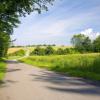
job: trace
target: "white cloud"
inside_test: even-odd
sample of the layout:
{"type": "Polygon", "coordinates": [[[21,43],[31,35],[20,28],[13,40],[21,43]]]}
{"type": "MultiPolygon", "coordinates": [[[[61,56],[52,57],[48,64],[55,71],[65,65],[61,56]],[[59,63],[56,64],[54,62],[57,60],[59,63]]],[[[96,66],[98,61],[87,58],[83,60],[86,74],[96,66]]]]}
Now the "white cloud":
{"type": "Polygon", "coordinates": [[[98,32],[94,32],[92,28],[87,28],[89,29],[86,29],[80,33],[90,37],[91,39],[95,39],[96,37],[100,35],[100,33],[98,32]]]}

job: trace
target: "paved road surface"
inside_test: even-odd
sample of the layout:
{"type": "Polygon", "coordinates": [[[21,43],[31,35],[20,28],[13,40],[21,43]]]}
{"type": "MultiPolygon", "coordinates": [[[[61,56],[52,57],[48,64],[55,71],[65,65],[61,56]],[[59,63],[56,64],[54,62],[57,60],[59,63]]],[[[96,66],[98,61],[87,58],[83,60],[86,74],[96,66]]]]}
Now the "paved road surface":
{"type": "Polygon", "coordinates": [[[98,86],[91,85],[85,81],[81,79],[65,76],[57,74],[53,72],[47,71],[43,69],[36,68],[32,68],[32,66],[16,62],[17,61],[8,61],[8,67],[6,76],[0,87],[0,100],[100,100],[100,87],[98,86]]]}

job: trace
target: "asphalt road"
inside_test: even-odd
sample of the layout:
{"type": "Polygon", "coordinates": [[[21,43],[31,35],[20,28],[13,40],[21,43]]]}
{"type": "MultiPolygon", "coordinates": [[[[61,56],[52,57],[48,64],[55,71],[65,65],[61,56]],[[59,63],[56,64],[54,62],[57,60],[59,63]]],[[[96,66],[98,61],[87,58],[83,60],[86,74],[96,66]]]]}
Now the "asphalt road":
{"type": "Polygon", "coordinates": [[[88,81],[78,78],[71,77],[58,74],[55,73],[50,71],[46,71],[46,70],[30,66],[30,65],[19,63],[15,61],[8,61],[8,67],[6,75],[4,81],[1,83],[0,88],[0,100],[100,100],[100,86],[93,85],[88,82],[88,81]]]}

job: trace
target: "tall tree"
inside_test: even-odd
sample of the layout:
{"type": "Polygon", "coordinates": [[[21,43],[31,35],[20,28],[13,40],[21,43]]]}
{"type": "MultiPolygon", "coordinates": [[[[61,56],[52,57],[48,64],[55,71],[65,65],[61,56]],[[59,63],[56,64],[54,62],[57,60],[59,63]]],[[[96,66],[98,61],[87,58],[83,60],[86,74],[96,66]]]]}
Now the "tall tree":
{"type": "Polygon", "coordinates": [[[78,51],[83,52],[92,50],[91,49],[91,40],[89,39],[90,38],[82,34],[76,34],[78,35],[74,35],[71,40],[71,42],[75,47],[78,51]]]}
{"type": "Polygon", "coordinates": [[[1,33],[0,36],[0,57],[2,57],[6,56],[7,52],[10,42],[10,38],[9,34],[3,33],[1,33]]]}

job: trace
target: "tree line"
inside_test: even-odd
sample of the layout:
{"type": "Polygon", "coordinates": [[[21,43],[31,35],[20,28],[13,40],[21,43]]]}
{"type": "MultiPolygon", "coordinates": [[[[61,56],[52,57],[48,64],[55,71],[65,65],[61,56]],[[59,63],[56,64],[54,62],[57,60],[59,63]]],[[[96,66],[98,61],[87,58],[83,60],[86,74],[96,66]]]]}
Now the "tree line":
{"type": "Polygon", "coordinates": [[[61,55],[70,54],[77,53],[77,50],[74,48],[59,48],[55,49],[54,47],[50,46],[45,47],[45,48],[38,46],[30,53],[31,57],[33,55],[61,55]]]}
{"type": "Polygon", "coordinates": [[[83,34],[77,34],[73,36],[71,40],[71,42],[73,45],[73,47],[69,48],[64,48],[66,49],[60,48],[59,47],[56,51],[55,47],[54,49],[53,46],[48,46],[45,48],[40,47],[42,46],[37,46],[31,53],[30,55],[50,55],[54,54],[61,55],[69,54],[82,53],[98,52],[100,52],[100,34],[96,39],[92,40],[87,36],[86,36],[83,34]]]}

